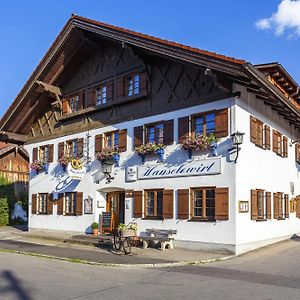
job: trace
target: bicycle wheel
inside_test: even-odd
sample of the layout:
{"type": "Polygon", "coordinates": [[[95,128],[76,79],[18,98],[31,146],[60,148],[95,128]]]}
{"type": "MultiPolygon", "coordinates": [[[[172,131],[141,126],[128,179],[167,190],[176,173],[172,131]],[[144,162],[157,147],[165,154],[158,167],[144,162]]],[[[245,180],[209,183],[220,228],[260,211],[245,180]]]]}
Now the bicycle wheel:
{"type": "Polygon", "coordinates": [[[131,239],[132,238],[128,237],[124,239],[123,242],[123,249],[125,254],[130,254],[131,252],[131,239]]]}
{"type": "Polygon", "coordinates": [[[121,238],[117,232],[115,235],[114,233],[113,242],[113,243],[115,250],[119,251],[121,248],[122,243],[121,238]]]}

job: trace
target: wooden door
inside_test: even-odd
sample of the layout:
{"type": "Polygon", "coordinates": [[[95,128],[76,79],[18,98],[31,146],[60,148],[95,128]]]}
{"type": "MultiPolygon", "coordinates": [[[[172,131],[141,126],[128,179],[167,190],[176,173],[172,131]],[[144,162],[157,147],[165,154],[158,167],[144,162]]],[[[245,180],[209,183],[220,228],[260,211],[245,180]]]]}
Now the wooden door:
{"type": "Polygon", "coordinates": [[[119,193],[115,192],[113,192],[107,194],[107,204],[106,211],[112,213],[112,231],[114,231],[120,223],[120,200],[119,193]]]}

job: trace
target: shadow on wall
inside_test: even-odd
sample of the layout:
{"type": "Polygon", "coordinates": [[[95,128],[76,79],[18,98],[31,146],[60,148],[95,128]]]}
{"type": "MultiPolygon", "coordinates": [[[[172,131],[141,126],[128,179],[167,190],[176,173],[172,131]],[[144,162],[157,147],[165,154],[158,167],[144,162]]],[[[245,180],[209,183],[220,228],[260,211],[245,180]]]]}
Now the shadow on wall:
{"type": "Polygon", "coordinates": [[[22,285],[22,283],[11,271],[5,270],[0,274],[0,299],[6,297],[14,299],[26,300],[30,300],[34,299],[30,296],[28,289],[27,291],[22,285]]]}

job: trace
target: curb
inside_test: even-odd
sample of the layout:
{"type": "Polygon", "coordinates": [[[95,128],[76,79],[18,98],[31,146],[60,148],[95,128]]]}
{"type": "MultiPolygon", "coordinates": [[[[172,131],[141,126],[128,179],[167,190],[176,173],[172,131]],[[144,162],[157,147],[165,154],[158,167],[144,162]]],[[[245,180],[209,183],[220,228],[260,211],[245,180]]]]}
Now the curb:
{"type": "Polygon", "coordinates": [[[131,268],[136,269],[143,268],[159,268],[188,266],[205,264],[224,261],[236,257],[235,255],[227,256],[219,258],[213,259],[200,260],[190,261],[183,261],[167,263],[149,264],[126,264],[106,263],[96,262],[78,259],[74,259],[62,257],[47,255],[31,252],[17,250],[5,249],[0,248],[0,252],[9,253],[13,253],[25,255],[30,256],[45,258],[64,261],[75,263],[79,263],[83,264],[99,266],[106,267],[131,268]]]}

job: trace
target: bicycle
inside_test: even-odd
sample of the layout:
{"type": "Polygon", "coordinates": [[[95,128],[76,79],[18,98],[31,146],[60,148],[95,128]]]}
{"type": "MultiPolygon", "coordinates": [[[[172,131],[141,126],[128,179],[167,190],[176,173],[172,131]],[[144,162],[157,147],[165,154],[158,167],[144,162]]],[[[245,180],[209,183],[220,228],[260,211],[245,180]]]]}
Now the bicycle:
{"type": "Polygon", "coordinates": [[[136,231],[130,227],[135,223],[130,222],[127,226],[124,226],[116,230],[113,237],[113,244],[114,248],[118,251],[122,250],[120,249],[122,248],[125,254],[130,254],[131,252],[131,245],[133,240],[131,239],[136,235],[136,231]]]}

